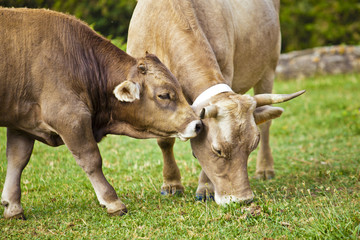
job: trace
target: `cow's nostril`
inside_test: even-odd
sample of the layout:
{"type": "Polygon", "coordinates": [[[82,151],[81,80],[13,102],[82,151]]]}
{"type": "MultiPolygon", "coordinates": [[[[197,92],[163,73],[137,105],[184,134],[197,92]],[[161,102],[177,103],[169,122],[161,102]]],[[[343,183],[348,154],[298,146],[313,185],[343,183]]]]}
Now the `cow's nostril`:
{"type": "Polygon", "coordinates": [[[203,126],[202,122],[200,122],[196,124],[195,127],[195,131],[197,134],[200,133],[203,127],[203,126]]]}

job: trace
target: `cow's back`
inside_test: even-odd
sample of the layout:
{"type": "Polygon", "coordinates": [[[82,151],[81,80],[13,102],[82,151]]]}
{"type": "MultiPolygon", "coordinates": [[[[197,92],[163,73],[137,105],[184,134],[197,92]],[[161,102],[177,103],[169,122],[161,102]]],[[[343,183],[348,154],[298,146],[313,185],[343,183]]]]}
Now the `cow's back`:
{"type": "Polygon", "coordinates": [[[206,1],[193,1],[194,7],[198,21],[206,36],[216,56],[217,61],[224,77],[227,82],[231,83],[233,90],[240,93],[244,93],[252,87],[270,71],[274,72],[280,52],[280,29],[277,9],[278,5],[271,0],[243,0],[239,1],[227,0],[208,0],[206,1]]]}
{"type": "Polygon", "coordinates": [[[237,93],[244,93],[274,71],[280,51],[280,31],[278,15],[278,0],[219,0],[167,1],[139,0],[130,23],[128,41],[128,53],[134,56],[138,56],[145,50],[155,53],[169,68],[176,76],[182,85],[185,94],[196,96],[205,90],[204,86],[208,87],[223,82],[228,83],[237,93]],[[194,93],[197,89],[202,91],[194,93]]]}
{"type": "MultiPolygon", "coordinates": [[[[1,45],[0,50],[0,96],[1,100],[0,115],[0,125],[8,125],[12,122],[18,120],[17,115],[33,110],[32,106],[28,106],[28,101],[32,102],[36,101],[34,94],[36,89],[31,79],[31,70],[33,67],[36,56],[34,53],[39,53],[38,45],[41,40],[37,27],[40,23],[37,15],[24,14],[23,10],[15,9],[0,8],[0,41],[1,45]]],[[[41,85],[37,88],[41,89],[41,85]]],[[[45,21],[40,24],[45,24],[45,21]]]]}

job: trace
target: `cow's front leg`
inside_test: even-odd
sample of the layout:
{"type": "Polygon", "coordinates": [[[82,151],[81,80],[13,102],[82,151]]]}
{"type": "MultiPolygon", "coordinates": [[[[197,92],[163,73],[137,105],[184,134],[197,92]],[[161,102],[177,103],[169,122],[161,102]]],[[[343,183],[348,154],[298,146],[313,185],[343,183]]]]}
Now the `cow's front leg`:
{"type": "Polygon", "coordinates": [[[5,207],[4,214],[4,218],[18,218],[25,219],[24,213],[23,209],[21,205],[21,189],[20,185],[21,175],[23,170],[27,164],[30,158],[33,148],[34,144],[34,140],[24,134],[8,128],[7,131],[7,147],[6,154],[8,163],[6,177],[2,194],[1,200],[1,204],[5,207]]]}
{"type": "Polygon", "coordinates": [[[196,191],[196,199],[200,201],[205,201],[214,200],[214,193],[215,195],[214,187],[213,183],[210,180],[204,171],[202,170],[199,176],[199,183],[198,187],[196,191]]]}
{"type": "Polygon", "coordinates": [[[164,139],[162,138],[157,140],[158,145],[161,149],[163,156],[163,160],[164,164],[163,169],[163,184],[161,188],[161,193],[162,195],[166,195],[170,194],[172,195],[176,194],[180,194],[184,192],[184,188],[182,184],[181,183],[181,176],[180,171],[176,163],[174,155],[173,148],[175,142],[175,138],[170,138],[164,139]]]}
{"type": "Polygon", "coordinates": [[[78,126],[74,129],[69,129],[61,133],[61,136],[67,146],[75,158],[77,163],[86,173],[94,189],[101,206],[107,207],[107,212],[111,215],[122,215],[126,213],[127,209],[123,202],[118,197],[113,187],[109,184],[104,175],[102,169],[102,159],[98,147],[91,130],[91,121],[84,122],[79,123],[75,123],[72,125],[78,126]]]}

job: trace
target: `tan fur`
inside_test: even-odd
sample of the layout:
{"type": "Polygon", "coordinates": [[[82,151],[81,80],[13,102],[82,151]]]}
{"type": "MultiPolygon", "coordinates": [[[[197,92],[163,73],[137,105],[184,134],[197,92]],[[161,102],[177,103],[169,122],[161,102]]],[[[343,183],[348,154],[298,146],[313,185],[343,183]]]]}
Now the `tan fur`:
{"type": "MultiPolygon", "coordinates": [[[[216,191],[215,197],[220,204],[226,202],[230,199],[247,200],[252,199],[253,195],[251,191],[247,174],[247,160],[250,153],[257,145],[259,141],[259,131],[256,125],[254,114],[256,103],[251,97],[236,94],[243,94],[253,87],[255,94],[270,93],[272,89],[275,69],[280,52],[279,0],[166,0],[162,1],[154,0],[139,0],[130,23],[127,48],[128,53],[138,56],[144,50],[155,53],[174,74],[179,80],[187,100],[191,103],[205,90],[217,84],[226,83],[237,93],[222,93],[212,98],[209,102],[203,103],[201,107],[211,104],[216,105],[219,113],[216,118],[204,119],[205,130],[197,138],[192,140],[192,149],[204,170],[201,174],[197,194],[204,194],[206,189],[211,192],[216,191]],[[226,158],[220,157],[216,150],[226,152],[226,158]],[[209,187],[205,188],[206,183],[209,187]]],[[[269,143],[269,122],[259,126],[262,140],[258,162],[257,176],[267,178],[273,177],[273,163],[269,143]]],[[[167,165],[176,166],[168,146],[165,152],[163,148],[165,169],[169,169],[167,165]]],[[[175,181],[164,174],[164,187],[170,184],[174,184],[182,189],[180,177],[175,181]]],[[[268,113],[257,118],[265,122],[280,115],[268,113]]],[[[200,107],[197,112],[202,112],[200,107]]]]}

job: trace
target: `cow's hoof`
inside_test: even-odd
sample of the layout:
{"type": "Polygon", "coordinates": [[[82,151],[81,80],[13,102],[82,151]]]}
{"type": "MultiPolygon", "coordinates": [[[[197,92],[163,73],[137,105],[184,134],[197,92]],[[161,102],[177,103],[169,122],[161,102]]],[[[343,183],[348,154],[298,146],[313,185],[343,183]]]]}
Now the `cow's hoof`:
{"type": "Polygon", "coordinates": [[[202,193],[196,193],[196,201],[212,201],[216,200],[214,198],[214,194],[212,193],[200,194],[202,193]]]}
{"type": "Polygon", "coordinates": [[[164,196],[168,195],[172,195],[179,196],[183,194],[184,192],[184,187],[182,185],[176,184],[175,185],[163,184],[162,188],[161,189],[161,195],[165,195],[164,196]]]}
{"type": "Polygon", "coordinates": [[[274,178],[275,176],[275,171],[273,170],[265,170],[261,171],[256,171],[254,178],[256,179],[263,180],[269,180],[274,178]]]}
{"type": "Polygon", "coordinates": [[[199,201],[214,201],[214,199],[215,193],[213,184],[210,182],[206,182],[208,183],[199,183],[198,187],[196,191],[196,200],[199,201]]]}

